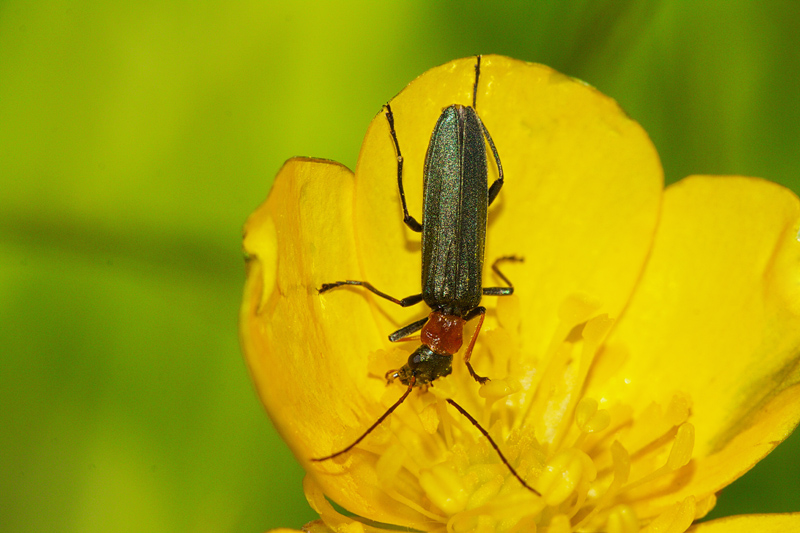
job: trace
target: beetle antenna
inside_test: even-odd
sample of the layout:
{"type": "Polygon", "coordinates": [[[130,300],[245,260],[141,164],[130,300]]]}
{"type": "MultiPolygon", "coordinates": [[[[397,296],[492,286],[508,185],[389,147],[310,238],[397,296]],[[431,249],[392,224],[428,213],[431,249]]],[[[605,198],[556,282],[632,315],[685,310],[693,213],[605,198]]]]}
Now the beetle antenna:
{"type": "Polygon", "coordinates": [[[377,427],[400,405],[404,402],[411,392],[413,388],[414,381],[411,381],[406,391],[399,400],[394,403],[391,407],[356,440],[345,448],[328,456],[317,458],[311,458],[311,462],[320,462],[332,459],[349,451],[357,445],[377,427]]]}
{"type": "Polygon", "coordinates": [[[510,464],[509,462],[500,450],[498,446],[485,429],[480,425],[476,419],[472,417],[469,413],[452,399],[447,399],[447,402],[453,406],[478,429],[489,442],[501,459],[504,464],[525,488],[539,496],[542,496],[537,490],[528,485],[510,464]]]}
{"type": "Polygon", "coordinates": [[[475,67],[475,80],[473,88],[473,103],[472,105],[473,109],[476,109],[477,91],[480,74],[481,55],[477,55],[477,61],[475,67]]]}

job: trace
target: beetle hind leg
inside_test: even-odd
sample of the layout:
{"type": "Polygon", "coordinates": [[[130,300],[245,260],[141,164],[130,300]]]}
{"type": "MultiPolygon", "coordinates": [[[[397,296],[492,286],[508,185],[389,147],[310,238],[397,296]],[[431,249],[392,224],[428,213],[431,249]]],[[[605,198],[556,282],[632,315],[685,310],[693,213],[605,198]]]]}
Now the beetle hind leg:
{"type": "Polygon", "coordinates": [[[380,297],[403,307],[408,307],[416,304],[422,301],[422,295],[418,294],[409,296],[402,299],[398,299],[379,290],[369,283],[365,281],[346,280],[329,283],[325,283],[317,290],[321,294],[338,287],[350,285],[351,286],[359,286],[366,289],[380,297]]]}

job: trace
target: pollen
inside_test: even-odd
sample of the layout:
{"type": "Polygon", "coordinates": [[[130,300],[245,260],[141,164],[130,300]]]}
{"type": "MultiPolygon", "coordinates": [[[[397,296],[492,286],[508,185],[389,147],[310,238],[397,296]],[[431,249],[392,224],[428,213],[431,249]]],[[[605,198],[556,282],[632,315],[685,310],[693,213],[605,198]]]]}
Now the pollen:
{"type": "Polygon", "coordinates": [[[520,322],[516,295],[498,301],[496,326],[481,333],[474,357],[480,371],[493,379],[479,386],[455,359],[452,374],[409,396],[410,408],[400,409],[386,422],[388,432],[368,438],[358,447],[376,455],[376,473],[385,493],[395,504],[410,507],[427,520],[416,529],[441,532],[509,532],[535,531],[539,533],[598,532],[623,533],[658,532],[683,533],[711,502],[696,503],[693,498],[664,499],[691,461],[695,435],[691,421],[691,399],[678,392],[661,404],[653,403],[636,413],[630,406],[587,394],[591,380],[603,379],[602,359],[617,356],[603,344],[615,321],[598,312],[602,304],[584,295],[573,295],[562,304],[555,333],[541,354],[526,353],[519,332],[529,325],[520,322]],[[499,448],[508,465],[474,426],[446,403],[452,397],[479,422],[499,448]],[[659,507],[642,506],[638,503],[654,497],[666,502],[659,507]],[[534,490],[524,487],[512,470],[534,490]]]}

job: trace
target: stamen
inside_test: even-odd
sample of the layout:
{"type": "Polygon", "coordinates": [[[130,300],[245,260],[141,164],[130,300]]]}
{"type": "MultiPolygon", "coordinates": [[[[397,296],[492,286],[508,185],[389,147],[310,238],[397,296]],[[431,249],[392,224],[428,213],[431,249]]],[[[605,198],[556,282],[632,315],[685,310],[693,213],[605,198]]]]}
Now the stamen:
{"type": "Polygon", "coordinates": [[[661,406],[655,403],[650,404],[637,418],[645,423],[634,424],[631,432],[624,440],[625,445],[632,455],[639,454],[648,448],[658,444],[659,440],[670,433],[674,427],[684,423],[690,415],[690,400],[683,395],[674,395],[671,399],[666,410],[662,413],[661,406]]]}
{"type": "Polygon", "coordinates": [[[447,402],[457,409],[464,417],[470,421],[475,428],[479,430],[491,445],[500,458],[502,462],[525,488],[539,495],[540,495],[536,490],[529,486],[525,480],[518,474],[508,461],[494,440],[483,427],[479,425],[477,421],[457,403],[453,399],[448,399],[447,402]]]}
{"type": "Polygon", "coordinates": [[[571,329],[576,325],[586,321],[602,306],[600,301],[586,294],[576,293],[568,296],[559,306],[558,313],[559,320],[567,327],[571,329]]]}
{"type": "Polygon", "coordinates": [[[691,525],[695,518],[696,505],[694,496],[690,496],[681,502],[675,504],[660,515],[641,531],[643,533],[684,533],[691,525]]]}
{"type": "Polygon", "coordinates": [[[419,411],[419,415],[420,421],[425,432],[429,435],[434,435],[438,430],[440,419],[437,409],[438,400],[436,402],[436,397],[431,394],[423,395],[426,397],[424,401],[426,405],[419,411]]]}
{"type": "Polygon", "coordinates": [[[472,494],[467,504],[467,508],[474,508],[482,506],[491,501],[501,490],[505,482],[505,478],[499,471],[498,474],[493,476],[489,479],[481,484],[477,488],[472,494]]]}
{"type": "Polygon", "coordinates": [[[521,314],[520,312],[521,306],[519,295],[515,294],[510,296],[497,299],[496,308],[496,312],[498,323],[502,329],[512,335],[517,335],[519,331],[521,314]]]}
{"type": "Polygon", "coordinates": [[[380,482],[385,486],[392,486],[396,477],[403,467],[407,457],[406,449],[401,446],[398,442],[395,442],[383,453],[379,457],[375,465],[376,473],[380,482]]]}
{"type": "MultiPolygon", "coordinates": [[[[624,345],[608,347],[604,342],[614,320],[597,313],[602,304],[583,295],[572,295],[558,308],[559,323],[544,354],[521,354],[517,297],[498,300],[497,315],[502,327],[481,333],[478,362],[492,380],[478,388],[463,365],[455,365],[449,378],[436,381],[425,394],[409,395],[407,409],[399,410],[361,448],[378,453],[374,472],[388,497],[431,521],[428,530],[453,532],[515,532],[568,533],[575,531],[604,531],[608,533],[683,533],[696,517],[705,515],[715,502],[713,495],[697,504],[692,497],[667,508],[644,529],[635,513],[639,500],[664,488],[675,472],[690,463],[695,440],[690,397],[676,393],[666,405],[654,403],[636,414],[632,407],[609,399],[584,396],[597,382],[608,379],[623,358],[631,356],[624,345]],[[463,414],[463,418],[447,407],[448,402],[463,414]],[[658,481],[658,486],[643,486],[658,481]]],[[[369,367],[377,372],[398,356],[393,350],[378,354],[369,367]]],[[[383,402],[396,401],[397,389],[392,387],[383,402]]],[[[343,524],[328,508],[323,518],[343,524]]],[[[356,529],[364,524],[350,521],[356,529]]]]}
{"type": "Polygon", "coordinates": [[[390,488],[386,490],[387,494],[393,499],[404,505],[405,505],[426,517],[434,521],[442,523],[446,523],[447,519],[446,517],[433,513],[418,504],[416,500],[412,498],[409,498],[401,494],[395,490],[390,488]]]}
{"type": "Polygon", "coordinates": [[[551,519],[550,524],[547,530],[547,533],[571,533],[572,530],[569,518],[568,516],[561,514],[555,516],[551,519]]]}
{"type": "Polygon", "coordinates": [[[610,425],[610,415],[608,411],[604,409],[598,410],[598,402],[591,398],[583,398],[579,403],[576,409],[575,418],[576,424],[582,433],[592,433],[605,430],[610,425]]]}
{"type": "Polygon", "coordinates": [[[613,442],[610,449],[613,459],[613,463],[614,479],[608,492],[611,492],[611,489],[620,487],[626,483],[630,475],[631,463],[630,456],[627,451],[617,440],[613,442]]]}
{"type": "Polygon", "coordinates": [[[518,336],[512,336],[509,332],[504,329],[489,329],[485,332],[482,332],[480,339],[481,344],[488,348],[493,364],[490,370],[494,377],[493,381],[501,377],[518,373],[520,364],[521,356],[518,336]]]}
{"type": "Polygon", "coordinates": [[[694,443],[694,426],[688,422],[679,427],[675,440],[671,449],[667,464],[623,488],[627,491],[651,482],[684,466],[690,461],[694,443]]]}
{"type": "Polygon", "coordinates": [[[502,398],[504,398],[517,391],[519,387],[517,386],[512,386],[512,382],[505,379],[496,379],[498,380],[493,380],[480,387],[479,391],[479,395],[488,401],[492,402],[502,398]]]}
{"type": "Polygon", "coordinates": [[[695,520],[703,517],[711,511],[715,507],[717,500],[716,495],[712,493],[706,497],[696,502],[695,516],[695,520]]]}
{"type": "Polygon", "coordinates": [[[585,295],[573,294],[564,300],[559,307],[558,316],[560,321],[552,337],[546,353],[540,359],[545,365],[538,384],[533,384],[535,390],[532,402],[528,402],[527,412],[523,414],[523,420],[532,422],[538,439],[545,445],[551,445],[553,450],[559,448],[570,426],[563,421],[572,418],[575,407],[580,398],[580,392],[583,388],[590,368],[601,342],[610,328],[612,321],[606,316],[593,316],[601,306],[600,302],[585,295]]]}
{"type": "Polygon", "coordinates": [[[622,504],[614,507],[608,515],[607,528],[608,533],[638,533],[640,529],[638,520],[632,508],[627,505],[622,504]]]}
{"type": "Polygon", "coordinates": [[[463,476],[449,467],[445,464],[438,464],[427,470],[420,471],[419,482],[429,499],[446,515],[451,516],[464,510],[471,494],[466,485],[470,477],[463,476]]]}
{"type": "Polygon", "coordinates": [[[580,393],[584,388],[591,366],[599,349],[600,344],[610,329],[613,322],[606,314],[592,318],[583,324],[580,334],[582,340],[572,342],[576,345],[580,345],[580,355],[572,360],[564,370],[564,382],[563,395],[567,403],[563,411],[563,421],[559,424],[552,440],[555,446],[561,445],[571,427],[569,423],[563,423],[572,416],[580,397],[580,393]]]}
{"type": "Polygon", "coordinates": [[[576,517],[578,520],[576,526],[577,527],[587,523],[617,495],[620,489],[627,481],[630,473],[631,463],[630,457],[627,451],[618,441],[614,441],[610,447],[613,463],[613,479],[611,483],[603,494],[593,502],[594,507],[582,517],[576,517]]]}
{"type": "MultiPolygon", "coordinates": [[[[488,421],[492,419],[492,410],[494,405],[499,401],[506,398],[519,391],[521,387],[518,381],[510,379],[494,379],[481,386],[478,392],[479,396],[485,399],[482,415],[483,421],[488,421]]],[[[501,409],[500,411],[503,427],[507,427],[511,424],[509,417],[514,413],[508,409],[501,409]]]]}
{"type": "Polygon", "coordinates": [[[669,458],[667,462],[667,467],[671,470],[676,470],[686,465],[691,459],[695,438],[695,433],[694,426],[690,423],[684,423],[678,429],[675,441],[670,452],[669,458]]]}
{"type": "Polygon", "coordinates": [[[593,463],[587,455],[579,450],[572,448],[559,451],[547,464],[536,484],[545,499],[546,503],[551,506],[556,506],[564,502],[574,491],[584,477],[589,481],[593,481],[597,475],[593,463]]]}
{"type": "Polygon", "coordinates": [[[685,422],[689,418],[691,407],[691,402],[689,398],[685,396],[676,394],[672,397],[665,414],[665,422],[673,426],[677,426],[685,422]]]}
{"type": "Polygon", "coordinates": [[[442,432],[446,449],[452,450],[454,445],[453,426],[451,418],[447,416],[446,407],[446,402],[441,400],[436,402],[437,413],[441,422],[442,432]]]}
{"type": "Polygon", "coordinates": [[[542,499],[534,496],[530,493],[517,491],[505,497],[501,496],[491,502],[476,508],[466,510],[452,517],[447,524],[447,532],[464,532],[481,531],[481,527],[491,526],[486,531],[500,531],[523,532],[528,533],[537,531],[536,519],[545,506],[542,499]]]}

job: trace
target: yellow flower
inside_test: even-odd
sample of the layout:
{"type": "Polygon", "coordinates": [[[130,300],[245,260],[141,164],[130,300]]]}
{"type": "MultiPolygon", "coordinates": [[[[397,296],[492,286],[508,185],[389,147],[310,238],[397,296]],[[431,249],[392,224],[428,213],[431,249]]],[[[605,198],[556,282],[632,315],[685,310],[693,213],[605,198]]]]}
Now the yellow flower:
{"type": "MultiPolygon", "coordinates": [[[[418,390],[355,449],[329,462],[310,462],[349,445],[404,393],[403,384],[385,384],[384,373],[402,365],[410,350],[407,343],[389,344],[387,334],[427,314],[423,305],[405,310],[356,288],[317,293],[322,283],[348,279],[366,280],[391,295],[402,297],[420,292],[419,237],[404,227],[396,184],[396,159],[386,120],[380,113],[369,126],[355,174],[334,162],[295,158],[284,165],[266,202],[249,219],[244,230],[248,274],[241,317],[242,344],[257,388],[275,425],[306,470],[305,492],[321,520],[306,527],[314,531],[380,531],[398,526],[422,531],[657,532],[787,531],[800,528],[800,515],[734,518],[691,526],[714,506],[716,493],[750,468],[790,434],[800,418],[800,258],[798,198],[778,185],[752,178],[693,176],[663,190],[659,158],[645,132],[610,99],[587,85],[541,66],[496,56],[484,56],[476,108],[493,137],[505,170],[505,186],[490,210],[485,261],[513,253],[526,259],[503,269],[516,286],[514,297],[484,297],[489,312],[472,358],[477,372],[493,379],[478,386],[456,355],[452,375],[437,380],[427,391],[418,390]],[[488,430],[514,468],[542,495],[526,491],[476,429],[446,403],[453,397],[488,430]],[[340,515],[328,501],[336,502],[352,515],[340,515]]],[[[423,160],[432,129],[443,106],[471,103],[475,58],[454,61],[423,74],[391,102],[405,165],[405,183],[410,212],[420,219],[423,160]]],[[[488,270],[483,285],[502,284],[488,270]]]]}

